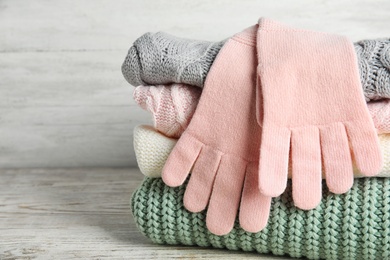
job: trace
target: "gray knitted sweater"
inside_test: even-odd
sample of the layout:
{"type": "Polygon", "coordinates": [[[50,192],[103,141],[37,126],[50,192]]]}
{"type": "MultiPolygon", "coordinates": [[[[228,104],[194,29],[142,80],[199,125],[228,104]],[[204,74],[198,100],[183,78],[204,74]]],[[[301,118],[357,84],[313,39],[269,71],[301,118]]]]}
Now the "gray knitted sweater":
{"type": "MultiPolygon", "coordinates": [[[[156,33],[147,33],[137,39],[129,50],[122,67],[122,72],[125,78],[130,84],[135,86],[142,85],[167,84],[172,83],[183,83],[199,87],[203,87],[206,76],[214,60],[225,41],[217,42],[200,41],[180,38],[161,32],[156,33]]],[[[370,40],[363,40],[353,44],[357,55],[361,81],[366,101],[390,98],[390,38],[370,40]]]]}

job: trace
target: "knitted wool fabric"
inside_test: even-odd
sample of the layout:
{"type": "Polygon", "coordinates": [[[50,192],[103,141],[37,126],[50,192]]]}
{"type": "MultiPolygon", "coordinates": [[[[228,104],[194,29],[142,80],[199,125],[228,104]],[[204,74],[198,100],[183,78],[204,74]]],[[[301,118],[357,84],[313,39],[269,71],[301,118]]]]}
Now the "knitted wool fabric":
{"type": "Polygon", "coordinates": [[[374,102],[369,102],[368,104],[368,108],[372,117],[374,124],[376,129],[379,134],[384,133],[390,133],[390,100],[382,100],[374,102]]]}
{"type": "Polygon", "coordinates": [[[277,197],[284,192],[288,176],[288,167],[291,162],[294,205],[302,209],[311,209],[316,207],[321,199],[321,175],[323,167],[326,174],[326,184],[333,193],[341,194],[349,190],[353,183],[352,154],[356,165],[362,174],[373,177],[381,170],[382,162],[377,134],[365,102],[359,76],[353,44],[345,37],[336,35],[293,28],[266,18],[260,18],[256,41],[258,62],[257,71],[257,119],[262,128],[259,164],[259,188],[261,193],[267,196],[277,197]]]}
{"type": "MultiPolygon", "coordinates": [[[[163,33],[149,34],[142,36],[130,49],[122,66],[122,72],[126,80],[131,84],[135,86],[153,84],[163,84],[172,82],[193,84],[194,86],[203,87],[205,78],[216,56],[224,43],[223,41],[213,43],[204,41],[192,40],[176,37],[163,33]],[[171,54],[175,56],[163,62],[161,57],[164,57],[165,46],[169,46],[171,54]],[[179,75],[187,64],[190,68],[185,71],[183,77],[172,77],[172,74],[179,75]],[[170,67],[171,74],[166,74],[166,66],[170,67]],[[193,59],[188,59],[190,54],[193,59]],[[161,46],[160,41],[165,43],[161,46]],[[175,53],[173,50],[180,50],[175,53]],[[195,70],[194,66],[199,66],[195,70]],[[192,48],[187,50],[184,48],[192,48]]],[[[363,40],[353,44],[357,54],[360,77],[366,101],[390,98],[390,69],[389,65],[390,55],[390,39],[379,39],[375,40],[363,40]]]]}
{"type": "Polygon", "coordinates": [[[134,89],[133,98],[143,109],[150,111],[153,117],[154,127],[159,131],[170,137],[179,138],[190,122],[188,119],[188,115],[192,116],[195,111],[197,105],[201,94],[201,88],[188,87],[188,85],[180,84],[173,84],[171,85],[160,85],[149,87],[143,86],[139,86],[134,89]]]}
{"type": "Polygon", "coordinates": [[[151,126],[147,126],[139,125],[134,128],[133,135],[133,141],[134,149],[136,154],[136,158],[138,166],[141,172],[150,177],[161,177],[162,169],[168,157],[176,143],[177,139],[170,138],[165,136],[161,134],[155,130],[151,126]]]}
{"type": "Polygon", "coordinates": [[[134,193],[131,200],[131,207],[135,222],[141,232],[155,243],[162,244],[210,247],[261,253],[271,253],[277,255],[288,255],[292,257],[305,257],[309,259],[344,260],[353,260],[390,259],[390,178],[368,178],[356,180],[348,193],[340,195],[332,194],[324,188],[323,197],[319,206],[315,209],[308,211],[299,210],[293,205],[290,182],[285,193],[279,197],[273,198],[269,222],[265,229],[257,233],[249,233],[241,229],[237,220],[233,229],[229,234],[222,236],[213,235],[207,229],[205,221],[206,215],[204,211],[197,213],[188,212],[183,205],[183,195],[185,191],[185,185],[175,188],[171,188],[165,185],[161,179],[145,178],[142,184],[134,193]]]}
{"type": "MultiPolygon", "coordinates": [[[[201,93],[201,89],[189,85],[181,84],[174,84],[170,85],[150,86],[140,86],[135,88],[133,96],[138,105],[144,109],[152,113],[154,126],[155,128],[166,136],[178,138],[183,132],[188,125],[194,113],[200,98],[201,93]]],[[[378,134],[390,133],[390,100],[383,100],[367,103],[367,106],[377,130],[378,134]]]]}
{"type": "Polygon", "coordinates": [[[214,43],[205,41],[198,41],[180,38],[161,32],[153,34],[147,33],[137,39],[129,50],[125,60],[122,66],[122,73],[127,81],[133,86],[153,84],[184,83],[200,87],[203,87],[206,76],[215,57],[223,45],[223,41],[214,43]]]}
{"type": "MultiPolygon", "coordinates": [[[[246,172],[248,162],[256,163],[254,150],[256,139],[251,136],[261,136],[258,177],[260,194],[271,197],[279,196],[285,189],[288,176],[288,168],[291,137],[291,157],[294,198],[297,206],[303,209],[315,208],[321,199],[321,166],[325,168],[327,183],[333,193],[345,193],[353,184],[352,151],[355,162],[361,173],[367,176],[376,175],[380,170],[382,163],[378,140],[373,123],[365,103],[359,80],[355,54],[351,43],[344,37],[329,34],[292,29],[267,19],[261,19],[258,25],[232,37],[221,50],[208,75],[203,93],[193,119],[169,156],[162,172],[162,178],[167,185],[174,186],[181,185],[194,165],[193,177],[190,182],[185,204],[188,209],[204,209],[210,196],[208,226],[220,234],[228,231],[231,226],[233,213],[238,207],[238,193],[242,188],[244,177],[253,174],[246,172]],[[262,131],[252,125],[253,110],[250,106],[252,97],[253,83],[256,67],[258,84],[255,88],[257,92],[257,121],[262,127],[262,131]],[[222,211],[226,212],[223,221],[214,217],[222,211]],[[226,190],[232,191],[229,199],[225,196],[226,190]],[[240,95],[234,95],[239,85],[240,95]],[[201,206],[188,206],[193,203],[201,206]],[[264,109],[264,118],[260,117],[264,109]],[[211,172],[205,173],[205,168],[211,172]]],[[[250,189],[244,187],[243,196],[250,189]]]]}
{"type": "Polygon", "coordinates": [[[199,212],[207,207],[207,225],[210,231],[217,235],[227,234],[233,227],[236,215],[240,213],[240,223],[245,230],[253,232],[260,230],[264,227],[268,218],[270,198],[262,195],[256,185],[258,177],[257,170],[261,130],[256,121],[255,109],[256,105],[255,93],[256,82],[254,77],[257,63],[255,46],[251,44],[250,38],[245,41],[242,39],[254,34],[256,27],[252,26],[228,40],[219,53],[207,77],[203,91],[193,118],[170,154],[162,171],[162,179],[169,186],[179,186],[185,181],[191,169],[191,177],[184,198],[184,204],[187,209],[193,212],[199,212]]]}
{"type": "Polygon", "coordinates": [[[367,40],[360,41],[354,45],[358,57],[360,76],[366,100],[376,100],[386,98],[390,98],[390,40],[388,37],[387,39],[367,40]]]}
{"type": "MultiPolygon", "coordinates": [[[[168,157],[176,143],[178,139],[169,138],[158,132],[150,126],[140,125],[134,128],[133,137],[135,154],[139,168],[142,174],[148,177],[157,178],[161,177],[161,173],[164,165],[168,157]]],[[[377,136],[379,137],[380,145],[384,163],[382,168],[376,177],[390,177],[390,134],[384,134],[377,136]]],[[[354,177],[359,178],[364,177],[355,167],[354,172],[354,177]]],[[[291,168],[289,174],[289,178],[291,178],[291,168]]]]}

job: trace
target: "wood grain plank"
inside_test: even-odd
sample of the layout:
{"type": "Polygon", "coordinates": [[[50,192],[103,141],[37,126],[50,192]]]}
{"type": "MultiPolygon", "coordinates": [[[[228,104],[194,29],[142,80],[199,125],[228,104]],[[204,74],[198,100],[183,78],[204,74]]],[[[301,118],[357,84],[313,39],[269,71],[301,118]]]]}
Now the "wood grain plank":
{"type": "Polygon", "coordinates": [[[129,202],[131,194],[141,182],[143,177],[137,169],[129,169],[92,168],[88,169],[34,169],[0,170],[0,259],[120,259],[236,259],[245,257],[251,259],[288,259],[281,257],[261,256],[257,254],[204,248],[154,245],[137,230],[131,215],[129,202]]]}

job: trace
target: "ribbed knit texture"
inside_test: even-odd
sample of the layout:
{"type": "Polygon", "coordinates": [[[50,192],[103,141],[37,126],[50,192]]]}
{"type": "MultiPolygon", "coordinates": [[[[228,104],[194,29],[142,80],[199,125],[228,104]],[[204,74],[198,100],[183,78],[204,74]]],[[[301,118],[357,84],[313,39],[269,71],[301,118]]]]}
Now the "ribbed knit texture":
{"type": "Polygon", "coordinates": [[[122,66],[122,73],[127,81],[133,86],[153,84],[184,83],[199,87],[203,87],[205,78],[217,54],[223,45],[223,41],[217,42],[198,41],[180,38],[174,36],[163,32],[147,33],[137,39],[129,50],[125,60],[122,66]]]}
{"type": "Polygon", "coordinates": [[[142,184],[134,193],[131,200],[131,207],[136,224],[141,232],[155,243],[161,244],[182,245],[221,248],[279,255],[288,255],[292,257],[305,257],[309,259],[344,260],[383,260],[390,259],[390,178],[368,178],[355,180],[354,185],[348,193],[340,195],[334,195],[324,188],[321,203],[317,208],[309,211],[300,210],[294,207],[291,195],[291,182],[283,195],[272,200],[270,218],[265,229],[257,233],[249,233],[240,228],[237,220],[233,229],[229,234],[222,236],[213,235],[207,229],[205,221],[206,215],[204,211],[197,213],[192,213],[185,210],[182,202],[186,184],[176,188],[167,187],[161,179],[145,178],[142,184]]]}
{"type": "Polygon", "coordinates": [[[228,40],[219,53],[208,74],[200,100],[190,124],[181,136],[169,156],[162,171],[162,178],[165,184],[172,187],[182,185],[191,170],[191,177],[184,198],[184,205],[189,211],[198,212],[207,207],[207,227],[213,233],[219,235],[227,234],[233,227],[239,207],[253,210],[240,210],[240,223],[246,231],[260,230],[266,224],[271,200],[260,194],[259,190],[249,185],[257,182],[257,170],[252,167],[257,164],[259,152],[261,130],[256,121],[255,109],[256,101],[255,91],[256,51],[255,47],[242,42],[242,38],[246,35],[255,35],[256,27],[252,26],[228,40]],[[262,212],[261,221],[249,221],[256,212],[262,212]],[[247,183],[248,179],[254,179],[247,183]],[[261,204],[259,200],[265,200],[261,204]]]}
{"type": "Polygon", "coordinates": [[[379,134],[384,133],[390,133],[390,101],[388,98],[387,100],[373,101],[368,103],[368,108],[372,117],[374,124],[376,129],[379,134]]]}
{"type": "Polygon", "coordinates": [[[169,155],[176,143],[177,139],[170,138],[163,135],[158,132],[151,126],[138,125],[134,128],[133,135],[133,144],[136,155],[137,164],[141,172],[149,177],[161,177],[161,172],[164,165],[169,155]]]}
{"type": "MultiPolygon", "coordinates": [[[[210,42],[186,39],[160,32],[155,34],[148,33],[140,37],[130,49],[122,66],[122,72],[126,80],[134,86],[143,85],[173,83],[187,83],[199,87],[203,87],[206,76],[216,56],[224,43],[223,41],[214,43],[210,42]]],[[[390,38],[385,39],[363,40],[353,44],[357,54],[360,77],[366,101],[390,98],[390,38]]]]}
{"type": "MultiPolygon", "coordinates": [[[[189,85],[181,84],[172,84],[170,85],[144,86],[139,86],[134,89],[133,97],[139,106],[148,111],[152,114],[154,126],[157,130],[167,136],[178,138],[183,132],[190,122],[197,106],[201,95],[201,89],[189,85]]],[[[390,133],[390,99],[383,99],[385,100],[367,102],[367,106],[377,130],[378,134],[390,133]]]]}
{"type": "Polygon", "coordinates": [[[360,77],[365,95],[367,101],[372,100],[376,100],[386,98],[390,98],[390,38],[385,39],[369,40],[364,40],[360,41],[355,44],[355,49],[359,61],[358,66],[359,64],[360,77]]]}
{"type": "MultiPolygon", "coordinates": [[[[167,137],[156,131],[152,126],[140,125],[134,128],[133,138],[135,154],[139,168],[142,174],[148,177],[161,177],[161,172],[166,161],[177,141],[177,139],[167,137]]],[[[379,138],[381,150],[383,158],[383,167],[376,177],[390,177],[390,134],[378,135],[379,138]]],[[[355,167],[354,174],[354,178],[360,178],[364,176],[359,173],[355,167]]],[[[289,178],[291,178],[291,168],[289,171],[289,178]]]]}
{"type": "Polygon", "coordinates": [[[382,166],[382,161],[377,134],[365,102],[359,76],[356,57],[352,43],[344,36],[292,28],[281,23],[265,18],[260,18],[256,44],[258,61],[257,72],[258,85],[257,90],[257,119],[262,128],[259,164],[259,186],[261,193],[267,196],[277,197],[285,191],[288,174],[288,166],[291,162],[294,204],[301,209],[311,209],[316,207],[321,199],[321,173],[324,168],[328,189],[337,194],[345,193],[353,185],[352,154],[356,166],[364,176],[373,176],[379,173],[382,166]]]}
{"type": "Polygon", "coordinates": [[[155,129],[170,137],[179,138],[187,127],[190,121],[187,115],[193,115],[200,98],[201,92],[200,88],[189,87],[188,85],[174,83],[170,85],[144,86],[139,86],[134,89],[133,96],[134,100],[144,109],[150,111],[152,115],[155,129]]]}

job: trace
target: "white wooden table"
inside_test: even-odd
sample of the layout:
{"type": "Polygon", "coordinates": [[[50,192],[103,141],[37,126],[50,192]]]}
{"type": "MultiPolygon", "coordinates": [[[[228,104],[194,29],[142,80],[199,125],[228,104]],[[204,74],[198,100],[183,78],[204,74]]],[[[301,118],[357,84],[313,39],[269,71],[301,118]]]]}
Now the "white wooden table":
{"type": "Polygon", "coordinates": [[[264,259],[290,259],[285,257],[266,256],[253,253],[237,252],[218,249],[208,249],[196,247],[184,247],[155,245],[138,231],[132,217],[129,202],[131,194],[141,182],[143,178],[139,170],[127,168],[122,169],[102,168],[90,169],[36,169],[0,170],[0,260],[23,259],[170,259],[239,259],[243,258],[264,259]]]}

